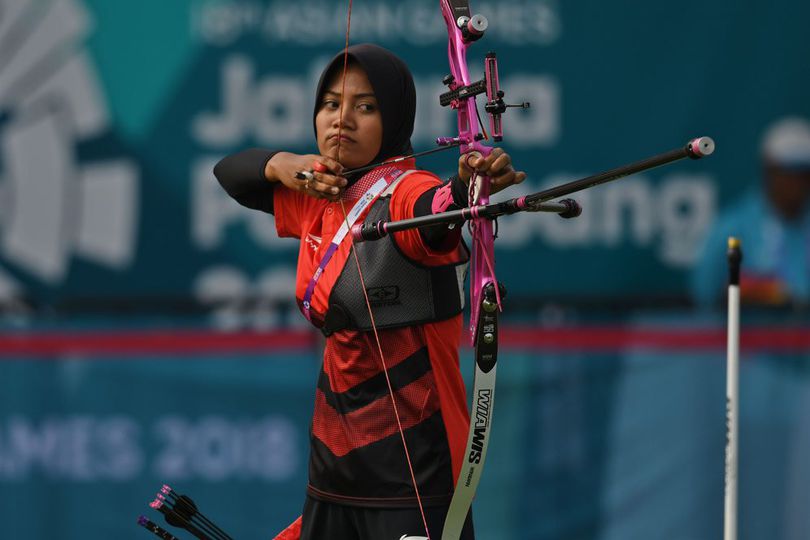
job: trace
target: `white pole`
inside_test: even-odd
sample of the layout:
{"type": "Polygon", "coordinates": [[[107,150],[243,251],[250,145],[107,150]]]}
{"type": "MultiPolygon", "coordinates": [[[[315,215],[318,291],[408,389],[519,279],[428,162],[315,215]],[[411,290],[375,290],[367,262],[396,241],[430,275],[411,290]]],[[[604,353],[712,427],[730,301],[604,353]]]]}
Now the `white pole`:
{"type": "Polygon", "coordinates": [[[742,255],[739,239],[731,237],[728,241],[728,249],[727,253],[729,268],[728,301],[727,364],[726,407],[726,425],[727,433],[725,459],[725,493],[724,516],[724,540],[737,540],[738,454],[739,402],[739,323],[740,301],[739,272],[742,255]]]}

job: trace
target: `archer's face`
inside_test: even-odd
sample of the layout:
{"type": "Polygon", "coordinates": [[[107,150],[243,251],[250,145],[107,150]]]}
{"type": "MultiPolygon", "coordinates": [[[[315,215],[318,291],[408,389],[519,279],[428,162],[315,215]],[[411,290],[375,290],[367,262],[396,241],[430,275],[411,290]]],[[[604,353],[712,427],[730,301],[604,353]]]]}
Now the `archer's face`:
{"type": "Polygon", "coordinates": [[[383,130],[382,119],[373,90],[366,74],[359,66],[350,64],[346,73],[345,86],[342,80],[342,70],[339,70],[333,79],[326,87],[315,120],[318,146],[320,154],[331,157],[347,168],[355,168],[369,164],[381,149],[383,130]],[[339,117],[342,104],[342,119],[339,117]]]}

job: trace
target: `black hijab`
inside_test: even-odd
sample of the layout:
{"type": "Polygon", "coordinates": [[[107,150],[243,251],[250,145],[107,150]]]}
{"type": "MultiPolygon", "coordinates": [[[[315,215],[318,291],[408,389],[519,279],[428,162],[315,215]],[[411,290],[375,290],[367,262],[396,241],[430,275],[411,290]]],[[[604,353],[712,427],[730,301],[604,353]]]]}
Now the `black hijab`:
{"type": "MultiPolygon", "coordinates": [[[[416,93],[412,75],[404,62],[398,57],[388,50],[373,44],[359,44],[348,47],[348,58],[362,68],[368,77],[378,103],[383,125],[383,138],[380,151],[368,164],[376,163],[395,156],[406,155],[413,152],[410,140],[413,131],[416,105],[416,93]]],[[[332,59],[323,72],[318,83],[313,121],[318,112],[326,84],[330,82],[335,75],[339,77],[342,72],[344,60],[344,50],[332,59]]]]}

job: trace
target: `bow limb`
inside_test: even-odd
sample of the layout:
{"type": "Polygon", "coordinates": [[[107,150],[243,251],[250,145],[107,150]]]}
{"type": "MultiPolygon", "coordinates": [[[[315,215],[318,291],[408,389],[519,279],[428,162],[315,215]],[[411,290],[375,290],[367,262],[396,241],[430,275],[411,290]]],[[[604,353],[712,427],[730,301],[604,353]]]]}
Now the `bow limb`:
{"type": "MultiPolygon", "coordinates": [[[[448,59],[452,78],[448,85],[451,91],[471,86],[471,81],[466,57],[468,47],[473,43],[474,38],[469,37],[469,27],[477,25],[478,32],[483,32],[486,28],[486,20],[477,15],[473,18],[467,0],[441,0],[441,8],[448,32],[448,59]]],[[[478,219],[471,222],[470,226],[473,242],[473,255],[470,288],[471,311],[470,322],[471,341],[474,345],[478,330],[478,324],[482,292],[487,284],[496,282],[494,264],[494,238],[492,221],[484,219],[478,219]]],[[[465,98],[455,100],[451,105],[457,112],[458,140],[462,142],[460,152],[468,158],[475,151],[486,158],[493,149],[480,143],[480,134],[484,133],[480,124],[475,95],[465,98]]],[[[488,204],[490,195],[490,177],[474,174],[470,180],[471,189],[470,206],[488,204]]],[[[500,308],[500,291],[496,289],[497,302],[500,308]]]]}
{"type": "MultiPolygon", "coordinates": [[[[476,351],[475,386],[473,392],[473,408],[475,420],[471,422],[464,460],[442,534],[443,540],[458,540],[466,520],[482,471],[490,434],[489,424],[494,404],[494,398],[497,352],[497,313],[500,308],[501,292],[495,276],[493,223],[489,219],[477,218],[469,222],[472,238],[471,314],[470,331],[476,351]]],[[[451,75],[446,81],[451,90],[439,100],[457,110],[458,135],[442,145],[456,145],[468,161],[473,151],[485,157],[493,150],[479,141],[487,135],[480,123],[475,97],[479,93],[487,92],[487,107],[493,139],[501,140],[500,114],[503,110],[502,94],[498,87],[497,65],[494,55],[487,55],[485,80],[471,84],[466,57],[467,47],[482,35],[487,25],[486,19],[479,15],[471,16],[467,0],[439,0],[448,31],[448,53],[451,75]]],[[[382,348],[355,245],[352,250],[383,371],[427,538],[430,534],[414,470],[382,348]]],[[[470,183],[470,205],[486,205],[489,201],[491,180],[488,176],[473,174],[470,183]]],[[[352,4],[349,0],[342,84],[345,89],[352,4]]],[[[341,209],[348,226],[348,217],[341,198],[341,209]]],[[[340,131],[338,133],[337,159],[340,160],[340,131]]],[[[342,120],[345,100],[341,100],[339,116],[342,120]]]]}
{"type": "MultiPolygon", "coordinates": [[[[442,540],[458,540],[462,532],[482,473],[489,441],[491,417],[494,408],[497,350],[497,316],[501,301],[501,292],[495,274],[493,221],[483,218],[475,218],[469,222],[472,239],[472,257],[470,285],[470,300],[471,304],[470,329],[471,340],[475,348],[475,370],[471,421],[463,461],[442,533],[442,540]]],[[[441,100],[456,110],[458,123],[458,141],[462,143],[459,149],[469,165],[471,155],[474,151],[486,158],[493,149],[480,143],[480,139],[486,135],[480,123],[475,96],[480,90],[469,91],[475,86],[470,79],[466,56],[467,48],[482,35],[487,25],[486,19],[478,15],[472,16],[468,0],[440,0],[442,13],[448,30],[448,57],[451,75],[444,79],[450,90],[441,100]]],[[[490,201],[490,177],[473,173],[470,182],[469,206],[486,205],[490,201]]],[[[497,69],[494,57],[488,54],[485,85],[490,102],[501,97],[497,86],[497,69]]],[[[500,114],[491,114],[491,130],[495,139],[500,139],[500,114]]]]}

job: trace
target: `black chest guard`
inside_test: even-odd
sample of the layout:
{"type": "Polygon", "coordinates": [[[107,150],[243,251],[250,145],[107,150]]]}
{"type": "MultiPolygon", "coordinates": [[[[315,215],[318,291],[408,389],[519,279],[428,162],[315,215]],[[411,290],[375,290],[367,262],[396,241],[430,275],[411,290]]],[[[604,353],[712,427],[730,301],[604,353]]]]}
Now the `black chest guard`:
{"type": "MultiPolygon", "coordinates": [[[[462,240],[465,257],[460,263],[441,266],[427,266],[414,262],[402,253],[391,235],[377,241],[352,244],[359,259],[376,327],[382,329],[389,329],[444,320],[459,314],[464,308],[464,283],[470,254],[462,240]]],[[[330,294],[328,309],[321,330],[326,337],[339,330],[346,329],[366,331],[371,330],[372,326],[353,254],[350,255],[330,294]]],[[[379,220],[390,220],[389,202],[396,185],[406,175],[402,175],[389,186],[372,205],[366,219],[375,222],[379,220]]]]}

